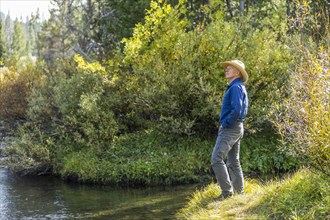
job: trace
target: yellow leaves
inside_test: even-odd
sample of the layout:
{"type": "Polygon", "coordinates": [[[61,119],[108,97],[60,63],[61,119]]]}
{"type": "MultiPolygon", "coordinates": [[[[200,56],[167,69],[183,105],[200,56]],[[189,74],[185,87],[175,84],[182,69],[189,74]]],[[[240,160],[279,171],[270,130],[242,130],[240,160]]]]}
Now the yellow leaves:
{"type": "Polygon", "coordinates": [[[93,62],[89,63],[84,60],[82,56],[78,55],[75,55],[74,60],[77,64],[78,71],[79,70],[80,70],[84,71],[88,73],[95,73],[103,77],[104,77],[106,72],[104,67],[98,62],[93,62]]]}
{"type": "Polygon", "coordinates": [[[145,17],[145,23],[143,24],[140,23],[136,25],[133,32],[133,36],[127,39],[123,39],[121,43],[125,43],[124,53],[125,55],[124,62],[127,64],[131,64],[142,65],[141,60],[144,60],[143,56],[147,50],[148,55],[145,56],[150,57],[154,53],[159,52],[159,49],[167,51],[167,48],[173,48],[173,44],[175,40],[180,34],[184,32],[187,22],[184,18],[180,18],[180,12],[177,8],[175,9],[169,4],[165,3],[165,1],[151,1],[151,6],[147,13],[145,17]]]}
{"type": "Polygon", "coordinates": [[[136,58],[136,55],[137,57],[142,46],[142,41],[138,38],[135,39],[133,39],[127,40],[129,39],[125,39],[121,42],[125,43],[125,46],[124,51],[125,55],[124,62],[127,63],[131,62],[132,59],[136,58]]]}
{"type": "Polygon", "coordinates": [[[307,1],[305,0],[303,2],[303,6],[307,8],[309,5],[307,1]]]}
{"type": "MultiPolygon", "coordinates": [[[[95,74],[99,76],[103,79],[103,83],[106,85],[113,85],[117,82],[119,78],[117,74],[116,73],[112,73],[110,78],[109,74],[104,66],[103,66],[98,62],[90,62],[90,63],[85,61],[82,56],[78,55],[75,55],[74,59],[77,64],[77,68],[78,70],[88,74],[95,74]]],[[[109,60],[108,63],[109,67],[114,67],[115,64],[113,60],[109,60]]]]}
{"type": "Polygon", "coordinates": [[[291,74],[292,78],[291,95],[284,103],[285,113],[281,118],[281,124],[277,124],[281,131],[280,132],[291,142],[295,144],[293,146],[298,154],[311,156],[311,163],[318,161],[317,164],[329,165],[329,162],[323,158],[329,157],[329,150],[327,150],[329,143],[330,135],[330,96],[326,93],[330,90],[329,75],[324,73],[326,73],[330,60],[326,53],[320,53],[316,55],[310,54],[306,55],[306,59],[296,71],[291,74]]]}

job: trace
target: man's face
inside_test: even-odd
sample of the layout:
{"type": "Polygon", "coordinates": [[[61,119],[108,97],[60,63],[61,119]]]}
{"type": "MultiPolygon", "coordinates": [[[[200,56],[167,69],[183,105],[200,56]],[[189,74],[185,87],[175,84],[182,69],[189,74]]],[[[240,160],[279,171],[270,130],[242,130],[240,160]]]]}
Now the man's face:
{"type": "Polygon", "coordinates": [[[230,65],[228,65],[225,69],[225,75],[226,79],[230,81],[232,80],[240,77],[240,72],[234,67],[230,65]]]}

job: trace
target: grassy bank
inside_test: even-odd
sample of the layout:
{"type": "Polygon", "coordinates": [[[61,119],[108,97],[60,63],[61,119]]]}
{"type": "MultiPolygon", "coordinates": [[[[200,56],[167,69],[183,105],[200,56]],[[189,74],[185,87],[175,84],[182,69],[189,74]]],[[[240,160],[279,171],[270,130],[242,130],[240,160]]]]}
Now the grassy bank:
{"type": "Polygon", "coordinates": [[[178,219],[200,220],[203,219],[330,219],[330,188],[329,177],[325,177],[318,173],[314,173],[307,169],[303,169],[292,175],[280,180],[275,180],[265,183],[261,183],[255,180],[246,180],[246,195],[238,195],[223,201],[213,203],[212,199],[221,193],[220,188],[216,184],[211,184],[201,190],[195,192],[189,202],[177,215],[178,219]]]}
{"type": "MultiPolygon", "coordinates": [[[[189,137],[167,134],[151,130],[117,136],[106,148],[90,147],[65,140],[53,141],[36,142],[31,140],[31,136],[18,137],[8,141],[8,144],[4,152],[8,158],[8,163],[11,169],[22,174],[29,174],[33,175],[43,173],[47,169],[54,174],[70,181],[85,183],[125,185],[170,185],[210,181],[211,177],[208,172],[210,165],[210,158],[216,137],[207,139],[203,139],[193,136],[189,137]]],[[[278,142],[275,138],[261,134],[247,135],[242,142],[241,156],[242,166],[245,173],[268,174],[291,169],[295,166],[294,158],[290,158],[278,149],[278,142]]]]}
{"type": "MultiPolygon", "coordinates": [[[[189,138],[166,134],[154,131],[143,131],[118,137],[106,150],[102,151],[91,148],[82,148],[69,153],[65,152],[57,151],[55,162],[54,171],[64,178],[80,182],[88,182],[106,184],[135,185],[168,185],[210,181],[210,176],[208,172],[210,165],[210,157],[213,149],[214,139],[203,139],[196,137],[189,138]]],[[[245,173],[255,172],[261,174],[268,174],[276,171],[288,169],[294,166],[293,158],[290,159],[278,150],[277,141],[263,135],[247,136],[242,142],[242,149],[241,154],[243,168],[245,173]]]]}
{"type": "Polygon", "coordinates": [[[210,145],[209,141],[203,141],[197,138],[188,139],[147,131],[128,135],[124,135],[118,138],[103,152],[99,152],[94,149],[89,148],[76,151],[66,155],[58,154],[56,163],[58,166],[55,171],[65,178],[76,180],[80,182],[89,182],[105,184],[136,185],[168,185],[182,183],[200,182],[210,178],[207,172],[207,165],[210,145]]]}

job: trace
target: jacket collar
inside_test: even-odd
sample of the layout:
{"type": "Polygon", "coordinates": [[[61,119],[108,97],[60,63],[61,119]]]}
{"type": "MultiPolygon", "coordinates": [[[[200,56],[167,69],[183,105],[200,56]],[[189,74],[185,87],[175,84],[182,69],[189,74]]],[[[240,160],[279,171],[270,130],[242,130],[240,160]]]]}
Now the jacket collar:
{"type": "Polygon", "coordinates": [[[237,78],[234,80],[229,84],[228,83],[228,87],[229,89],[232,85],[237,84],[241,84],[242,83],[240,78],[237,78]]]}

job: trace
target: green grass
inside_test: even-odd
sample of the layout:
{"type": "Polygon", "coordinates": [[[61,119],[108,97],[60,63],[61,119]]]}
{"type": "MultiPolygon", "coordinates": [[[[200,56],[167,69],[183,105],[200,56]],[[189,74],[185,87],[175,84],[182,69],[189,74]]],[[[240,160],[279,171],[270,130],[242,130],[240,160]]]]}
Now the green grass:
{"type": "Polygon", "coordinates": [[[207,172],[209,157],[212,149],[209,142],[196,138],[187,138],[171,136],[153,132],[144,131],[144,132],[120,136],[103,152],[98,152],[94,149],[90,148],[82,148],[81,150],[72,152],[69,154],[57,156],[57,163],[60,165],[57,171],[60,175],[66,178],[76,178],[77,181],[84,182],[91,182],[105,184],[136,185],[170,185],[196,182],[200,182],[211,179],[207,172]]]}
{"type": "MultiPolygon", "coordinates": [[[[55,161],[56,167],[55,171],[62,177],[81,182],[88,182],[104,184],[137,185],[169,185],[191,183],[207,181],[211,180],[208,170],[210,166],[210,159],[214,144],[215,138],[203,139],[196,137],[184,137],[176,135],[165,134],[151,130],[122,135],[116,138],[105,150],[101,151],[97,148],[93,148],[80,146],[76,150],[59,152],[55,161]]],[[[243,171],[247,173],[254,171],[265,174],[275,170],[284,170],[291,165],[292,158],[287,158],[276,149],[277,141],[263,135],[257,135],[244,138],[242,142],[242,150],[241,154],[243,171]]]]}
{"type": "MultiPolygon", "coordinates": [[[[214,144],[215,138],[203,139],[196,137],[185,137],[167,134],[150,130],[122,135],[116,138],[106,149],[101,152],[98,148],[80,147],[70,152],[65,151],[57,155],[55,162],[57,167],[56,171],[60,176],[81,182],[89,182],[105,184],[136,185],[166,185],[181,184],[208,181],[212,180],[207,170],[210,166],[210,159],[214,144]]],[[[248,174],[251,171],[267,174],[275,170],[284,170],[291,165],[292,158],[288,158],[276,148],[277,143],[276,139],[262,135],[257,135],[244,138],[242,142],[241,162],[244,172],[248,174]]]]}
{"type": "Polygon", "coordinates": [[[201,190],[196,191],[192,196],[188,204],[176,214],[178,219],[200,220],[207,219],[330,219],[330,187],[329,178],[319,173],[314,173],[307,169],[302,169],[296,173],[280,180],[274,180],[267,183],[263,184],[255,180],[246,180],[245,195],[238,195],[220,202],[215,202],[211,200],[222,192],[217,184],[211,184],[201,190]]]}
{"type": "MultiPolygon", "coordinates": [[[[6,162],[13,171],[34,175],[42,172],[47,168],[51,168],[52,173],[72,181],[100,184],[131,185],[170,185],[210,181],[211,177],[208,172],[212,152],[216,137],[205,139],[195,136],[190,137],[164,133],[153,130],[146,130],[117,136],[112,142],[92,145],[84,141],[78,141],[73,137],[69,136],[57,139],[38,134],[32,132],[28,133],[22,129],[20,135],[9,140],[4,152],[7,157],[6,162]]],[[[241,146],[241,162],[245,175],[260,173],[261,175],[286,171],[295,166],[294,159],[286,156],[278,147],[277,137],[263,134],[254,134],[243,138],[241,146]]]]}

